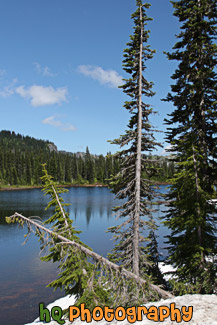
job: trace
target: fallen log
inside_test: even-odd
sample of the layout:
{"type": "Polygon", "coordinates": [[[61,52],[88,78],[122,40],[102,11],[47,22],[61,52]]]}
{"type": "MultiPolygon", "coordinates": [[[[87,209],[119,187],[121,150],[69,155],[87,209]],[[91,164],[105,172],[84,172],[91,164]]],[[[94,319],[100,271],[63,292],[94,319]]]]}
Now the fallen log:
{"type": "MultiPolygon", "coordinates": [[[[126,278],[130,280],[134,280],[135,281],[142,286],[147,284],[147,281],[146,281],[140,277],[120,266],[110,261],[106,258],[85,247],[74,241],[70,240],[63,236],[47,228],[35,221],[20,214],[16,212],[11,216],[6,218],[8,222],[13,222],[17,220],[17,218],[25,222],[30,230],[32,224],[36,229],[39,229],[45,232],[54,237],[59,239],[61,244],[65,244],[70,245],[78,249],[83,252],[88,256],[93,258],[100,263],[104,264],[102,265],[107,265],[109,269],[111,269],[118,273],[119,272],[121,272],[121,275],[126,278]]],[[[150,283],[149,285],[151,289],[157,293],[161,298],[165,299],[169,298],[173,298],[172,294],[164,290],[158,286],[150,283]]]]}

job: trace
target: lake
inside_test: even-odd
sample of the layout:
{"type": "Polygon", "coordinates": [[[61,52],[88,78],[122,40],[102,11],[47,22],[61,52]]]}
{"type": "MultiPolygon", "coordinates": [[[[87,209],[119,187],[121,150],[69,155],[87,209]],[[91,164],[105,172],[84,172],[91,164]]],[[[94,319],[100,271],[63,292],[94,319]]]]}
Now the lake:
{"type": "MultiPolygon", "coordinates": [[[[32,216],[40,216],[44,221],[51,215],[52,211],[44,211],[48,201],[48,197],[44,196],[40,189],[32,189],[28,190],[20,190],[4,191],[0,192],[0,259],[1,263],[0,272],[0,300],[1,324],[10,325],[23,325],[34,320],[38,315],[38,305],[41,301],[47,304],[64,295],[64,292],[57,291],[55,292],[50,288],[45,288],[47,284],[54,280],[57,275],[57,266],[52,263],[42,262],[39,255],[40,249],[38,239],[31,235],[26,245],[22,245],[26,230],[21,228],[16,224],[6,224],[4,220],[4,216],[9,216],[16,212],[20,213],[27,217],[32,216]]],[[[119,222],[112,211],[112,207],[118,204],[118,200],[115,199],[113,194],[106,187],[93,187],[89,188],[81,187],[72,187],[63,197],[66,202],[72,204],[66,208],[74,222],[76,229],[83,231],[80,235],[81,240],[98,253],[105,256],[111,250],[114,245],[110,233],[106,233],[107,228],[118,224],[119,222]]],[[[158,217],[162,216],[162,211],[167,209],[162,205],[158,205],[155,214],[155,218],[159,228],[157,233],[159,237],[159,247],[163,259],[166,255],[164,248],[163,238],[169,231],[159,223],[158,217]]],[[[166,186],[160,186],[160,192],[165,194],[167,190],[166,186]]]]}

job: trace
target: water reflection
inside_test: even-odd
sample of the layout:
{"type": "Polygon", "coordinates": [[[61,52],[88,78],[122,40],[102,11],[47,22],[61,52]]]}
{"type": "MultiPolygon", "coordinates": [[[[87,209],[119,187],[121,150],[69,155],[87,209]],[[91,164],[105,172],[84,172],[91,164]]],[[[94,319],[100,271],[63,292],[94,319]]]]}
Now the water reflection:
{"type": "Polygon", "coordinates": [[[5,220],[5,216],[9,216],[15,213],[13,212],[18,212],[26,216],[38,215],[43,218],[47,218],[51,213],[44,210],[48,202],[48,197],[45,197],[42,192],[38,188],[33,190],[11,191],[6,191],[0,192],[0,224],[6,224],[5,220]]]}
{"type": "Polygon", "coordinates": [[[86,225],[88,226],[93,218],[101,217],[101,219],[105,217],[105,213],[108,220],[112,215],[112,208],[115,203],[114,197],[107,188],[71,188],[68,193],[64,194],[64,198],[66,202],[71,203],[71,205],[69,208],[71,218],[75,220],[78,218],[86,217],[86,225]]]}
{"type": "MultiPolygon", "coordinates": [[[[114,195],[106,188],[70,188],[68,193],[63,194],[64,201],[71,204],[65,208],[66,210],[74,221],[74,225],[77,229],[82,231],[81,238],[83,241],[101,254],[106,255],[109,250],[113,247],[113,243],[111,240],[111,235],[106,233],[107,228],[116,225],[121,221],[116,219],[116,217],[112,211],[112,208],[121,202],[114,199],[114,195]],[[96,236],[96,230],[97,232],[97,239],[96,236]]],[[[44,220],[51,216],[53,212],[52,210],[45,211],[45,208],[49,200],[49,198],[43,195],[40,189],[35,189],[33,190],[0,192],[0,230],[2,226],[5,230],[1,232],[1,239],[7,236],[14,236],[13,231],[19,237],[19,231],[16,230],[18,226],[6,224],[4,217],[11,215],[16,211],[26,216],[40,216],[44,220]],[[5,228],[9,229],[7,232],[5,228]]],[[[159,218],[167,208],[163,205],[157,205],[153,206],[155,210],[154,215],[158,227],[159,246],[164,256],[167,253],[162,251],[165,246],[163,236],[168,235],[168,229],[163,226],[160,221],[159,218]]],[[[168,189],[164,186],[160,186],[161,193],[165,193],[168,189]]]]}
{"type": "MultiPolygon", "coordinates": [[[[40,189],[32,190],[0,192],[0,258],[1,264],[0,289],[1,295],[0,300],[2,319],[3,324],[12,325],[19,325],[32,320],[38,316],[38,303],[42,301],[49,303],[64,294],[60,292],[53,293],[52,289],[45,289],[45,285],[52,281],[57,276],[57,266],[51,263],[41,262],[39,256],[39,244],[37,238],[31,236],[27,245],[22,246],[26,229],[20,229],[17,224],[6,224],[4,217],[12,215],[15,211],[21,213],[25,216],[39,216],[44,220],[53,214],[51,210],[45,211],[49,198],[43,195],[40,189]],[[10,310],[7,306],[13,306],[10,310]]],[[[72,205],[66,207],[66,210],[74,221],[73,225],[82,232],[80,235],[81,240],[99,254],[106,256],[114,245],[110,233],[106,233],[107,228],[118,224],[122,220],[117,220],[112,210],[113,206],[118,205],[118,201],[114,199],[114,195],[106,188],[70,188],[68,193],[63,194],[64,201],[72,205]]],[[[158,217],[162,215],[162,210],[166,209],[164,205],[160,205],[155,213],[155,218],[159,226],[158,232],[159,247],[164,257],[167,253],[164,251],[163,236],[167,234],[168,230],[160,224],[158,217]]],[[[163,187],[160,191],[166,191],[163,187]]]]}

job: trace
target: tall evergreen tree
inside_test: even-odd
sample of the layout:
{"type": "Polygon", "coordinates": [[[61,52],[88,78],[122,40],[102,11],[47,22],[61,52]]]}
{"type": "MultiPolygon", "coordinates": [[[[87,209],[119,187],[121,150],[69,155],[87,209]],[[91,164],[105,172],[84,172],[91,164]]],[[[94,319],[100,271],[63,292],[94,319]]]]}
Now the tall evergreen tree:
{"type": "Polygon", "coordinates": [[[142,247],[145,240],[142,234],[145,227],[150,229],[154,228],[154,222],[151,218],[151,211],[149,208],[149,202],[152,196],[151,182],[149,178],[143,179],[142,174],[150,175],[150,171],[148,161],[148,155],[143,154],[154,149],[157,144],[154,139],[152,127],[149,120],[149,115],[153,112],[149,104],[145,104],[142,99],[143,95],[150,97],[154,95],[152,89],[153,83],[148,81],[144,78],[143,73],[146,68],[145,61],[153,57],[154,50],[150,49],[149,45],[145,45],[149,37],[149,31],[144,29],[148,21],[153,20],[147,17],[146,10],[151,6],[141,0],[136,0],[136,11],[131,15],[134,22],[134,34],[130,36],[130,42],[127,44],[128,48],[124,50],[124,55],[123,66],[125,71],[132,76],[128,79],[124,79],[125,83],[121,88],[131,99],[125,102],[124,107],[129,111],[131,115],[126,133],[119,138],[111,142],[117,144],[121,147],[128,146],[117,154],[121,162],[121,172],[117,174],[113,183],[114,187],[114,191],[118,199],[125,199],[125,202],[114,210],[119,211],[119,216],[128,218],[119,226],[110,228],[110,231],[114,233],[115,237],[118,242],[114,249],[112,256],[122,264],[130,269],[137,275],[142,274],[142,266],[148,262],[147,254],[142,247]],[[141,218],[145,216],[145,221],[141,218]]]}
{"type": "Polygon", "coordinates": [[[176,82],[171,88],[172,92],[168,94],[166,101],[171,101],[176,108],[166,121],[169,126],[166,140],[172,145],[172,151],[176,152],[177,168],[169,196],[170,207],[165,217],[165,223],[171,230],[171,234],[168,238],[169,248],[169,259],[177,268],[177,274],[180,280],[185,280],[192,285],[197,292],[214,292],[216,262],[214,257],[217,252],[216,229],[215,225],[216,219],[214,213],[215,207],[208,202],[215,194],[214,184],[216,177],[217,140],[216,136],[217,128],[216,120],[217,116],[217,82],[215,68],[217,61],[217,47],[214,41],[216,37],[216,21],[217,15],[216,0],[181,0],[172,2],[175,9],[174,13],[182,24],[181,33],[177,36],[179,40],[175,45],[173,53],[167,53],[168,59],[179,61],[179,65],[172,77],[176,82]]]}
{"type": "Polygon", "coordinates": [[[86,171],[86,176],[87,174],[86,178],[90,184],[94,183],[95,173],[94,169],[94,165],[93,160],[89,151],[88,147],[86,147],[85,161],[86,171]]]}

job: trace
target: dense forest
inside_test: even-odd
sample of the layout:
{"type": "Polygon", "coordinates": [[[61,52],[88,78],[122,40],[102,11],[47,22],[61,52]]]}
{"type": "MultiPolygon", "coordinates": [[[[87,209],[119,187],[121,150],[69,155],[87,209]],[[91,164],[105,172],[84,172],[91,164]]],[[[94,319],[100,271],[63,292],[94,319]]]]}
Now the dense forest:
{"type": "Polygon", "coordinates": [[[217,290],[216,274],[217,270],[216,258],[217,254],[216,219],[217,207],[211,199],[216,198],[217,148],[217,122],[216,73],[215,69],[217,62],[216,27],[217,15],[216,0],[172,1],[174,14],[182,25],[175,44],[171,53],[166,53],[168,59],[177,61],[178,66],[171,77],[173,81],[171,89],[164,101],[173,103],[174,108],[164,121],[167,125],[166,140],[173,155],[165,157],[152,155],[160,145],[155,139],[150,117],[154,112],[148,100],[155,94],[152,90],[153,82],[146,79],[146,61],[153,58],[155,52],[148,43],[150,30],[146,27],[152,19],[145,13],[151,5],[140,0],[136,0],[136,10],[131,16],[134,24],[133,31],[123,55],[123,68],[129,77],[120,88],[129,97],[124,106],[130,116],[125,134],[110,142],[119,146],[120,150],[116,154],[92,155],[87,147],[85,153],[70,153],[58,151],[53,143],[21,136],[9,131],[0,131],[0,176],[3,184],[39,184],[44,180],[44,192],[51,197],[48,207],[55,206],[55,214],[43,224],[53,224],[50,230],[31,219],[17,213],[6,219],[8,223],[18,222],[22,225],[26,222],[28,230],[27,237],[32,231],[44,243],[45,233],[48,234],[46,244],[50,249],[50,254],[41,260],[59,262],[60,276],[48,286],[64,289],[66,294],[77,294],[77,306],[85,302],[86,307],[92,309],[96,306],[137,306],[153,299],[172,297],[166,290],[176,295],[191,294],[216,294],[217,290]],[[64,208],[65,203],[59,195],[65,191],[54,183],[109,184],[118,199],[125,200],[113,209],[123,223],[108,228],[113,235],[115,246],[106,258],[99,255],[80,242],[77,230],[72,226],[72,221],[64,208]],[[170,231],[169,235],[165,236],[168,253],[165,263],[174,268],[170,281],[165,280],[159,266],[160,259],[154,210],[150,204],[155,194],[153,189],[154,181],[167,181],[171,179],[169,193],[165,195],[167,206],[162,217],[163,223],[170,231]],[[44,162],[43,175],[41,179],[41,166],[44,162]]]}
{"type": "MultiPolygon", "coordinates": [[[[62,184],[107,184],[112,175],[118,173],[120,166],[120,160],[110,153],[105,156],[101,155],[94,155],[90,153],[87,146],[85,153],[79,152],[75,153],[71,153],[63,151],[58,151],[56,146],[51,142],[42,140],[38,140],[28,136],[24,136],[5,130],[0,132],[0,186],[5,185],[41,185],[42,167],[40,166],[46,162],[48,173],[52,175],[55,181],[62,184]]],[[[152,163],[159,167],[159,172],[156,180],[161,181],[166,181],[168,177],[172,176],[174,171],[174,163],[166,157],[160,156],[155,156],[152,163]]]]}

